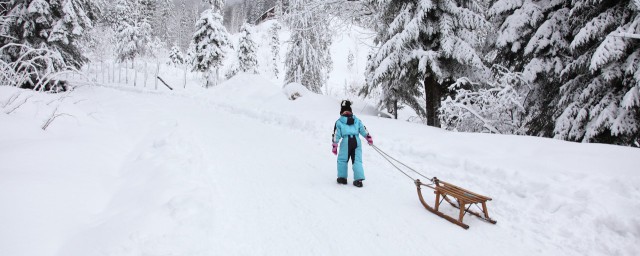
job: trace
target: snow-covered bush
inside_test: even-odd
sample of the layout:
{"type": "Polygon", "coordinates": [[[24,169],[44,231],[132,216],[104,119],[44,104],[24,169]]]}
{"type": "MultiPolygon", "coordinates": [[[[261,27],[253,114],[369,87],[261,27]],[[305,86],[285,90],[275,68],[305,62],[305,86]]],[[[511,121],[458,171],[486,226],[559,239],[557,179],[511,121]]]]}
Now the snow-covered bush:
{"type": "Polygon", "coordinates": [[[4,56],[9,49],[13,50],[18,49],[20,53],[16,61],[6,61],[5,58],[0,58],[0,85],[5,86],[11,86],[36,90],[41,91],[49,91],[56,92],[69,90],[69,88],[65,82],[59,80],[61,73],[68,69],[62,56],[59,52],[45,48],[36,49],[27,45],[23,45],[10,43],[0,47],[0,55],[4,56]]]}
{"type": "Polygon", "coordinates": [[[44,48],[59,54],[67,65],[78,68],[88,61],[81,49],[80,40],[92,26],[99,12],[97,1],[81,0],[63,0],[55,1],[33,0],[23,0],[21,1],[3,1],[0,12],[3,19],[0,34],[0,47],[12,44],[20,45],[13,49],[6,49],[2,57],[7,62],[13,62],[22,57],[22,46],[27,46],[35,48],[44,48]]]}
{"type": "Polygon", "coordinates": [[[288,99],[292,101],[309,94],[311,93],[307,88],[300,84],[293,82],[295,83],[290,83],[285,85],[283,88],[283,92],[287,95],[288,99]]]}
{"type": "Polygon", "coordinates": [[[526,92],[529,90],[528,86],[520,73],[516,73],[510,72],[502,67],[495,67],[495,81],[484,85],[474,83],[465,78],[458,79],[449,89],[455,92],[455,97],[449,97],[443,101],[439,113],[442,127],[449,130],[469,132],[486,132],[504,134],[522,134],[525,111],[523,104],[525,97],[521,92],[526,92]]]}

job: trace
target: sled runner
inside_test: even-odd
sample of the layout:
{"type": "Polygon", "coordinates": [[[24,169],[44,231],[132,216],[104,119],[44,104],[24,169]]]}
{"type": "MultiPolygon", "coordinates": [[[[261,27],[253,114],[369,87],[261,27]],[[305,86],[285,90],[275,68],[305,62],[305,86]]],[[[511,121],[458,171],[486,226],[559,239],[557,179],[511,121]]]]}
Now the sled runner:
{"type": "Polygon", "coordinates": [[[432,180],[434,184],[424,184],[419,179],[415,180],[418,195],[421,202],[426,209],[435,214],[465,229],[469,229],[469,226],[463,223],[463,218],[467,212],[489,223],[495,224],[498,222],[489,218],[486,202],[492,200],[491,198],[481,195],[440,180],[435,177],[432,180]],[[441,212],[439,210],[441,203],[445,200],[451,205],[459,210],[458,220],[441,212]],[[432,188],[436,196],[435,203],[435,208],[428,205],[423,197],[421,188],[422,186],[432,188]],[[482,208],[482,214],[470,210],[471,206],[481,204],[482,208]],[[448,197],[453,197],[456,202],[454,202],[448,197]]]}
{"type": "Polygon", "coordinates": [[[496,224],[497,222],[489,217],[486,202],[493,199],[470,191],[449,183],[439,180],[437,177],[429,178],[403,163],[390,156],[373,144],[372,146],[377,152],[395,168],[413,181],[417,188],[419,199],[423,206],[429,211],[465,229],[470,227],[463,223],[464,216],[468,213],[477,217],[491,224],[496,224]],[[459,209],[459,213],[458,220],[439,211],[441,205],[443,201],[447,201],[452,206],[459,209]],[[434,190],[435,198],[435,204],[433,208],[427,203],[423,196],[422,187],[427,187],[434,190]],[[404,170],[409,169],[416,174],[432,182],[429,184],[422,183],[420,179],[415,179],[404,170]],[[482,213],[475,212],[470,209],[474,205],[482,211],[482,213]],[[401,169],[396,164],[403,165],[406,169],[401,169]],[[481,205],[482,209],[477,205],[481,205]]]}

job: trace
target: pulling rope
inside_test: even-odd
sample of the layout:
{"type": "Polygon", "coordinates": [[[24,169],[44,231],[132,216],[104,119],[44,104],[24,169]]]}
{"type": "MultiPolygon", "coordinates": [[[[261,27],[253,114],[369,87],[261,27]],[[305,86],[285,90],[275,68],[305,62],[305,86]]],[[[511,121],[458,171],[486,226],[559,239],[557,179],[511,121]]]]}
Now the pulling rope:
{"type": "Polygon", "coordinates": [[[415,182],[417,180],[412,177],[412,176],[408,174],[396,165],[393,161],[394,161],[399,164],[412,171],[418,175],[428,180],[433,180],[433,178],[426,177],[426,176],[412,168],[396,159],[392,157],[388,154],[376,146],[375,145],[371,145],[374,149],[375,150],[386,160],[395,168],[413,181],[415,182]]]}

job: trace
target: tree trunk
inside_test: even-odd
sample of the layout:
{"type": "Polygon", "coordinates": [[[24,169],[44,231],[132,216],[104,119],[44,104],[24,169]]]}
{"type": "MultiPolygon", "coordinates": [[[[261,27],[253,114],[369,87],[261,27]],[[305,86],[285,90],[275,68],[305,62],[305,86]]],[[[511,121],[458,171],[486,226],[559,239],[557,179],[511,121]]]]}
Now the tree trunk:
{"type": "Polygon", "coordinates": [[[437,82],[433,76],[429,76],[424,80],[425,91],[426,109],[427,125],[429,126],[440,127],[440,124],[437,112],[440,106],[441,96],[442,92],[440,86],[437,82]]]}
{"type": "Polygon", "coordinates": [[[394,100],[394,117],[397,121],[398,117],[398,100],[396,100],[398,99],[394,100]]]}

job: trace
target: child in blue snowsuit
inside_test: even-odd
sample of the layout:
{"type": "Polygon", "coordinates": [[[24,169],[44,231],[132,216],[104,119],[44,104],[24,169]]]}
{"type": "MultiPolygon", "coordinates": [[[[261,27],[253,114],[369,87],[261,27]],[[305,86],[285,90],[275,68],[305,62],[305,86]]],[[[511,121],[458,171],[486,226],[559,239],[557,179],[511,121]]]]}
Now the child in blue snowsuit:
{"type": "Polygon", "coordinates": [[[353,166],[354,178],[353,185],[359,187],[363,186],[362,182],[365,178],[362,163],[362,145],[358,135],[365,137],[369,145],[373,144],[372,138],[365,127],[360,120],[353,115],[350,101],[344,100],[341,104],[341,109],[340,111],[341,117],[336,121],[332,138],[333,154],[338,156],[337,161],[337,167],[338,175],[337,182],[341,184],[347,184],[348,170],[348,162],[350,158],[353,166]],[[340,143],[340,149],[338,154],[338,143],[340,143]]]}

